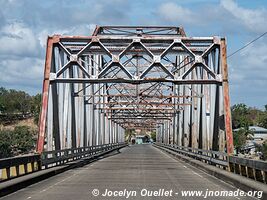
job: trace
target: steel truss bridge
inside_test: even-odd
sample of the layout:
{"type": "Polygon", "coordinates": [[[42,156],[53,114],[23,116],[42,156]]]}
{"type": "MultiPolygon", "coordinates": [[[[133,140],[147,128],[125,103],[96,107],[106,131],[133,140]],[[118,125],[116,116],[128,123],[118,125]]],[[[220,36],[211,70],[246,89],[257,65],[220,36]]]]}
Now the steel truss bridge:
{"type": "MultiPolygon", "coordinates": [[[[87,163],[91,160],[123,148],[121,152],[128,152],[125,148],[125,130],[135,130],[156,131],[157,141],[154,146],[169,153],[182,157],[194,158],[195,162],[210,164],[221,170],[225,169],[237,174],[256,180],[260,182],[267,182],[266,172],[267,168],[266,162],[250,160],[233,156],[233,138],[231,120],[226,45],[226,38],[216,37],[187,37],[182,27],[148,27],[140,26],[136,27],[120,26],[98,26],[91,36],[72,36],[56,35],[48,37],[47,44],[44,75],[41,112],[37,145],[37,155],[0,160],[0,168],[6,170],[6,179],[36,171],[30,175],[58,167],[66,169],[66,163],[70,163],[67,168],[78,163],[87,163]],[[24,165],[24,173],[21,173],[20,165],[24,165]],[[12,175],[12,169],[15,165],[16,173],[12,175]]],[[[132,151],[138,153],[143,148],[142,154],[149,152],[153,155],[157,155],[155,148],[142,146],[139,150],[135,145],[132,151]]],[[[125,159],[133,154],[122,153],[125,159]]],[[[4,191],[6,195],[11,188],[6,186],[4,191]]],[[[155,166],[157,161],[152,159],[155,166]]]]}
{"type": "Polygon", "coordinates": [[[205,37],[201,38],[187,37],[183,29],[175,27],[98,27],[92,36],[83,37],[79,36],[54,36],[48,38],[43,90],[41,121],[38,142],[38,152],[64,149],[118,142],[124,141],[124,134],[126,129],[136,129],[141,128],[157,131],[157,140],[165,143],[204,149],[224,151],[226,145],[228,153],[233,153],[233,145],[228,88],[228,83],[225,39],[217,37],[205,37]]]}

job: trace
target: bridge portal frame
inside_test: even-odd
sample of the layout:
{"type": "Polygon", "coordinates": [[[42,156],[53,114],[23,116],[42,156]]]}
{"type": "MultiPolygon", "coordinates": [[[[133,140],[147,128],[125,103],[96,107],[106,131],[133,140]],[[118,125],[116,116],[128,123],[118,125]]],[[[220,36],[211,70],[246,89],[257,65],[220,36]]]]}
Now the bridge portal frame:
{"type": "Polygon", "coordinates": [[[56,35],[48,37],[47,44],[42,97],[42,105],[37,146],[37,151],[41,153],[45,150],[56,150],[124,141],[125,129],[138,128],[156,130],[158,141],[203,149],[225,151],[226,146],[228,154],[233,154],[233,138],[232,133],[226,47],[226,38],[214,37],[187,37],[183,29],[178,27],[148,27],[106,26],[96,28],[92,36],[66,36],[56,35]]]}

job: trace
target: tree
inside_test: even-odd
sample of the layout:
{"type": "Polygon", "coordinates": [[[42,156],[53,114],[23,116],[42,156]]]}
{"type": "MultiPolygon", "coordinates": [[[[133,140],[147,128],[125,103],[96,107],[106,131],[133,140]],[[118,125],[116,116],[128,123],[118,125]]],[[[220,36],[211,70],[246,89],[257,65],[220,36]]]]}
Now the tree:
{"type": "Polygon", "coordinates": [[[153,139],[153,142],[156,142],[156,132],[152,132],[151,135],[151,139],[153,139]]]}
{"type": "Polygon", "coordinates": [[[263,112],[265,113],[261,114],[258,121],[259,121],[259,125],[265,128],[267,128],[267,112],[263,112]]]}
{"type": "Polygon", "coordinates": [[[0,113],[4,113],[6,110],[6,101],[5,97],[6,97],[8,91],[4,88],[2,87],[0,87],[0,113]]]}
{"type": "Polygon", "coordinates": [[[28,126],[16,126],[14,130],[4,130],[0,131],[0,158],[10,157],[13,156],[21,154],[29,153],[33,148],[35,143],[34,135],[33,133],[28,126]]]}
{"type": "Polygon", "coordinates": [[[31,112],[33,115],[34,116],[34,120],[35,124],[38,124],[39,120],[39,118],[41,107],[41,94],[36,94],[38,95],[33,96],[31,100],[31,112]]]}
{"type": "Polygon", "coordinates": [[[6,88],[1,87],[0,90],[0,108],[2,113],[12,114],[13,113],[19,113],[17,112],[24,114],[29,112],[30,110],[30,106],[31,96],[25,92],[23,91],[19,91],[11,89],[9,90],[4,89],[6,88]]]}
{"type": "Polygon", "coordinates": [[[29,129],[31,128],[27,126],[16,126],[13,132],[13,150],[17,151],[17,153],[26,153],[33,149],[35,143],[34,136],[33,132],[29,129]]]}
{"type": "Polygon", "coordinates": [[[12,147],[12,132],[7,130],[2,130],[4,131],[0,131],[0,158],[4,158],[13,156],[12,147]]]}
{"type": "Polygon", "coordinates": [[[237,153],[236,151],[237,155],[245,145],[247,139],[251,139],[251,137],[253,134],[253,132],[249,130],[248,126],[244,128],[243,127],[238,129],[237,131],[234,131],[233,136],[234,141],[234,145],[236,149],[237,153]]]}
{"type": "Polygon", "coordinates": [[[15,121],[19,118],[22,118],[29,117],[33,116],[35,124],[38,124],[41,107],[41,94],[38,94],[34,96],[30,96],[30,95],[23,91],[19,91],[12,89],[8,90],[2,87],[0,87],[0,113],[2,114],[0,123],[11,123],[15,121]]]}
{"type": "Polygon", "coordinates": [[[232,114],[232,124],[234,129],[242,127],[249,127],[247,126],[254,124],[249,116],[249,109],[245,104],[241,103],[240,104],[236,104],[231,108],[232,114]]]}
{"type": "Polygon", "coordinates": [[[13,93],[14,98],[16,98],[15,105],[18,107],[16,107],[19,112],[23,114],[29,113],[30,111],[31,96],[25,92],[23,91],[14,91],[14,95],[13,93]]]}
{"type": "Polygon", "coordinates": [[[256,108],[249,108],[248,113],[248,117],[250,122],[251,121],[253,125],[258,125],[259,123],[258,124],[259,119],[263,112],[263,111],[256,108]]]}
{"type": "Polygon", "coordinates": [[[262,148],[261,151],[263,154],[263,159],[266,160],[267,160],[267,140],[262,144],[262,148]]]}
{"type": "Polygon", "coordinates": [[[125,140],[129,142],[130,142],[133,136],[135,136],[134,130],[135,131],[134,129],[127,129],[125,132],[125,140]]]}
{"type": "Polygon", "coordinates": [[[263,106],[265,107],[265,111],[260,114],[258,119],[258,123],[260,127],[261,126],[265,128],[267,128],[267,105],[263,106]]]}

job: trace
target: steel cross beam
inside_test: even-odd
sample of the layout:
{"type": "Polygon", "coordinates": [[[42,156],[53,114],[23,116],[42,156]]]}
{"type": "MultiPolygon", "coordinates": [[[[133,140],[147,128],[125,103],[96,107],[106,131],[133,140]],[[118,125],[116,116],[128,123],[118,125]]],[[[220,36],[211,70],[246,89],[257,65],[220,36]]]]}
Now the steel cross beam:
{"type": "Polygon", "coordinates": [[[203,149],[224,151],[226,145],[228,154],[233,153],[233,146],[230,110],[225,38],[216,37],[187,37],[182,27],[133,26],[97,26],[92,36],[67,36],[55,35],[48,38],[47,43],[42,103],[37,149],[39,153],[45,150],[56,150],[120,142],[124,141],[125,130],[135,128],[147,130],[156,130],[158,140],[165,143],[203,149]]]}

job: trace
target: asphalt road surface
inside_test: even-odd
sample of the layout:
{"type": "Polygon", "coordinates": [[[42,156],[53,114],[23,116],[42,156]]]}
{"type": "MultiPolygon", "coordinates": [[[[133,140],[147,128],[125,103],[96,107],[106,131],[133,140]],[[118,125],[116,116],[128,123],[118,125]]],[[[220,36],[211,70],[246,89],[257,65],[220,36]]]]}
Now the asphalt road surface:
{"type": "Polygon", "coordinates": [[[108,157],[85,166],[67,171],[23,189],[4,197],[0,200],[89,200],[122,199],[134,199],[138,200],[155,199],[187,199],[185,200],[202,199],[222,200],[231,199],[255,199],[257,198],[236,196],[239,191],[234,187],[193,167],[186,163],[175,159],[151,145],[133,145],[120,150],[120,153],[115,153],[108,157]],[[188,192],[197,191],[199,195],[185,197],[183,192],[188,192]],[[220,191],[227,191],[231,197],[221,196],[226,194],[220,191]]]}

